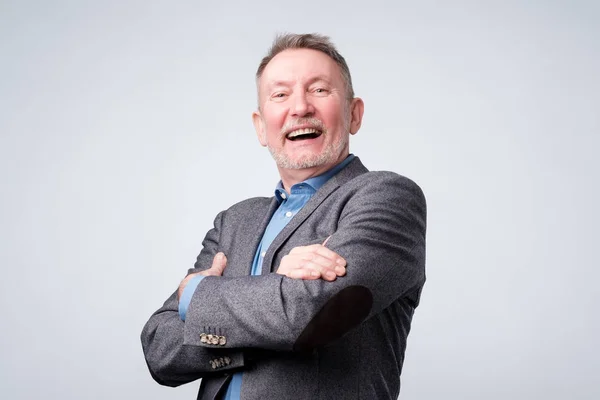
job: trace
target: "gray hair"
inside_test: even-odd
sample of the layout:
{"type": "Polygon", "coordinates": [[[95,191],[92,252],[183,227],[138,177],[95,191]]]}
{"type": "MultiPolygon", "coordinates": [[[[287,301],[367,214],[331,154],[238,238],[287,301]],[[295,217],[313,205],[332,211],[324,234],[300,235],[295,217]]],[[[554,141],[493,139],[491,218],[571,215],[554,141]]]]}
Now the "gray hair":
{"type": "Polygon", "coordinates": [[[341,70],[341,74],[345,84],[347,100],[354,99],[354,92],[350,72],[347,64],[344,58],[337,50],[334,45],[327,36],[315,33],[311,34],[295,34],[287,33],[277,35],[272,45],[267,54],[261,61],[257,70],[256,75],[257,86],[260,79],[268,63],[278,54],[285,50],[292,49],[310,49],[319,51],[327,55],[334,60],[341,70]]]}

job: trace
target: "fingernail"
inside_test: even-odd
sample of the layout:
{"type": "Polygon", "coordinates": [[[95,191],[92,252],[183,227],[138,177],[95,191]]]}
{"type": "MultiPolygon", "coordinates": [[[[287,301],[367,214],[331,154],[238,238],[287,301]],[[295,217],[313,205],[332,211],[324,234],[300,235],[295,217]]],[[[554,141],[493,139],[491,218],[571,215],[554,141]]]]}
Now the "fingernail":
{"type": "Polygon", "coordinates": [[[314,277],[318,277],[319,275],[320,274],[316,271],[311,271],[310,275],[314,277]]]}
{"type": "Polygon", "coordinates": [[[326,277],[330,279],[334,279],[336,276],[336,274],[335,273],[331,271],[327,271],[326,273],[326,277]]]}
{"type": "Polygon", "coordinates": [[[335,268],[336,272],[338,275],[342,275],[345,271],[345,268],[341,267],[342,266],[338,266],[336,267],[335,268]]]}
{"type": "Polygon", "coordinates": [[[224,255],[222,252],[218,252],[220,253],[217,253],[216,257],[219,259],[222,259],[224,255]]]}
{"type": "Polygon", "coordinates": [[[344,260],[340,258],[339,257],[336,261],[337,264],[341,266],[344,266],[345,264],[345,260],[344,260]]]}

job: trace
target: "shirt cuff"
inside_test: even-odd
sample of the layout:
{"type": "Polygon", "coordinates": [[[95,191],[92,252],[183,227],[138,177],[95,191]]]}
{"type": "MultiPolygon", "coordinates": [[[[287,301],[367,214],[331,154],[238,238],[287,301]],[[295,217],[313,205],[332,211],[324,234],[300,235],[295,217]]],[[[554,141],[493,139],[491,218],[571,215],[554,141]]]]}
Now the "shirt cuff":
{"type": "Polygon", "coordinates": [[[190,280],[187,284],[180,298],[179,302],[179,306],[178,308],[180,317],[182,321],[185,321],[188,308],[191,301],[193,295],[197,287],[201,281],[206,276],[198,275],[190,280]]]}

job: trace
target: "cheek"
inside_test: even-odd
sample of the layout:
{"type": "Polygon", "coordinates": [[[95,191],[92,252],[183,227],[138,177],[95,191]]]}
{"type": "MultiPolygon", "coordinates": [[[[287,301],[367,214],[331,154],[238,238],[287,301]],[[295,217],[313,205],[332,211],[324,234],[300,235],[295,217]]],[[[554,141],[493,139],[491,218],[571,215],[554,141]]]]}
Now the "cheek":
{"type": "Polygon", "coordinates": [[[272,120],[265,120],[266,126],[267,137],[276,137],[280,136],[282,125],[279,121],[270,119],[272,120]]]}
{"type": "Polygon", "coordinates": [[[331,103],[324,104],[322,108],[320,108],[321,113],[320,117],[325,124],[327,126],[332,129],[337,129],[344,125],[344,107],[337,102],[329,102],[331,103]]]}
{"type": "Polygon", "coordinates": [[[263,114],[265,126],[266,128],[267,136],[271,138],[275,137],[279,138],[282,129],[285,123],[285,118],[286,114],[283,112],[277,112],[274,110],[269,110],[263,114]]]}

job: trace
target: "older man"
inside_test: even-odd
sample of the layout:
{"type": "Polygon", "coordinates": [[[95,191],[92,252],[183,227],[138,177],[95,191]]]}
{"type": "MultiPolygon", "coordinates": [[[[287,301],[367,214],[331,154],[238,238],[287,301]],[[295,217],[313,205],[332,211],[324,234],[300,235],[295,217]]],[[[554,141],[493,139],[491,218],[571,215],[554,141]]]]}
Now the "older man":
{"type": "Polygon", "coordinates": [[[162,385],[176,386],[202,377],[198,399],[397,399],[400,388],[400,375],[413,312],[418,304],[425,277],[425,200],[419,187],[408,179],[391,172],[369,172],[355,156],[349,153],[349,136],[360,129],[363,113],[363,100],[354,96],[348,65],[326,36],[308,34],[300,35],[289,34],[278,37],[256,72],[259,106],[252,116],[259,142],[268,148],[276,162],[281,179],[273,197],[247,199],[218,214],[194,266],[179,287],[151,317],[142,331],[142,346],[152,377],[162,385]]]}

